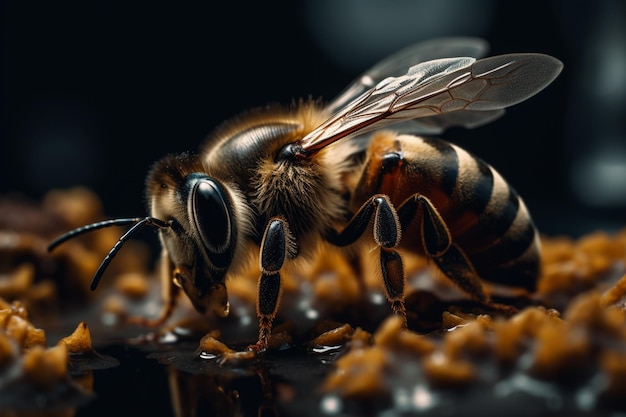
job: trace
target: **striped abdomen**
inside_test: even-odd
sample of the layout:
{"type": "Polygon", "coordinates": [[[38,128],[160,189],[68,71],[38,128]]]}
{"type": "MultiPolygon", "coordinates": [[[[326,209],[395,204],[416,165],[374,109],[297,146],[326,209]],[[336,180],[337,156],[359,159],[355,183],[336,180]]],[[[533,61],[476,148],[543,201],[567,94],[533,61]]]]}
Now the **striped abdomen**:
{"type": "MultiPolygon", "coordinates": [[[[356,204],[368,194],[381,193],[389,195],[396,208],[415,193],[428,197],[447,225],[453,241],[467,256],[482,279],[511,286],[518,286],[533,290],[539,273],[539,246],[538,233],[522,200],[517,194],[492,167],[457,146],[441,140],[382,132],[373,138],[361,180],[355,192],[356,204]]],[[[423,254],[421,234],[421,216],[417,216],[402,236],[401,247],[423,254]]]]}

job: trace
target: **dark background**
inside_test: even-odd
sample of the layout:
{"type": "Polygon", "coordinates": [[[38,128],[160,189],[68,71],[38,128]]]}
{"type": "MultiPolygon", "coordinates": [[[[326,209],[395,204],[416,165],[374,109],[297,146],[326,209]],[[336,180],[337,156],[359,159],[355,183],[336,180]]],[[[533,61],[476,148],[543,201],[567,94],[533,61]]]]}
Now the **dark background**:
{"type": "Polygon", "coordinates": [[[384,56],[412,43],[440,36],[467,35],[483,37],[491,43],[491,55],[514,52],[543,52],[561,59],[566,66],[561,76],[541,94],[510,109],[504,118],[475,130],[452,129],[443,136],[491,162],[523,196],[543,233],[577,235],[596,229],[612,231],[624,226],[626,202],[626,138],[624,125],[626,88],[626,44],[624,7],[621,1],[600,0],[581,9],[566,1],[357,1],[312,0],[282,4],[266,2],[207,2],[201,7],[172,2],[128,2],[116,1],[38,2],[2,1],[0,194],[19,193],[36,200],[52,188],[86,185],[102,196],[108,216],[117,217],[144,215],[143,184],[149,165],[167,153],[195,150],[206,134],[220,122],[241,111],[270,102],[288,103],[300,97],[332,98],[358,74],[384,56]]]}

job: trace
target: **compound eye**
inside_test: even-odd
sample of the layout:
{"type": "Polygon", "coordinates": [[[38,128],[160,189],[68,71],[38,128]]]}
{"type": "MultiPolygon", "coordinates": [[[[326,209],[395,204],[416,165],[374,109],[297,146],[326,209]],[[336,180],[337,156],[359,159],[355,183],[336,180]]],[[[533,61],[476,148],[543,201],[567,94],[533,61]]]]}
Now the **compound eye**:
{"type": "MultiPolygon", "coordinates": [[[[190,216],[198,234],[209,254],[218,255],[224,254],[230,248],[232,241],[232,220],[229,205],[220,186],[216,182],[209,179],[198,179],[194,185],[189,196],[189,204],[190,216]]],[[[217,255],[213,260],[220,259],[217,255]]]]}

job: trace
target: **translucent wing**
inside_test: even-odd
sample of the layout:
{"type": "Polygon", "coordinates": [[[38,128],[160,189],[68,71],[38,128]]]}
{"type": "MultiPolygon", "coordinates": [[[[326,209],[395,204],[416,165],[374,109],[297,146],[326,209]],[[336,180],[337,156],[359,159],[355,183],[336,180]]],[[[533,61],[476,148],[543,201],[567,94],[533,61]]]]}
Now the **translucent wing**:
{"type": "Polygon", "coordinates": [[[352,82],[348,87],[328,104],[326,109],[332,114],[351,101],[373,87],[385,78],[401,76],[410,68],[420,63],[436,59],[456,57],[469,57],[480,58],[486,55],[489,47],[487,42],[483,39],[471,37],[446,37],[420,42],[403,49],[379,62],[352,82]]]}
{"type": "Polygon", "coordinates": [[[541,54],[510,54],[486,58],[479,60],[469,57],[446,58],[425,62],[411,67],[405,75],[397,77],[388,77],[341,108],[324,123],[306,136],[298,143],[304,154],[311,155],[340,139],[360,134],[389,125],[413,119],[430,117],[434,119],[447,117],[463,119],[467,114],[471,120],[473,113],[487,112],[490,117],[497,111],[525,100],[540,91],[553,81],[562,69],[562,62],[550,56],[541,54]],[[453,116],[452,112],[463,112],[453,116]]]}

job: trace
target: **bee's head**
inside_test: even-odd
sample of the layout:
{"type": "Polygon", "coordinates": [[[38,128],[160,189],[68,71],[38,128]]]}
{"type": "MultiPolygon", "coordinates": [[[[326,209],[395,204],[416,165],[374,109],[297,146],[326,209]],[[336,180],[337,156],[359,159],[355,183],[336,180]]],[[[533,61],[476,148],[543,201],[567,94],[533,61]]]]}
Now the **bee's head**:
{"type": "Polygon", "coordinates": [[[144,218],[126,218],[109,220],[85,226],[71,231],[54,240],[49,246],[50,251],[69,239],[103,227],[132,225],[109,252],[92,278],[91,289],[95,290],[106,268],[124,243],[141,227],[150,226],[159,230],[167,265],[173,282],[183,290],[199,312],[213,312],[226,317],[229,309],[224,277],[233,259],[237,243],[237,224],[232,192],[222,183],[206,174],[197,156],[188,154],[164,157],[156,163],[147,178],[147,195],[151,215],[144,218]]]}
{"type": "Polygon", "coordinates": [[[169,227],[160,229],[160,237],[165,251],[173,267],[173,278],[175,283],[182,288],[199,312],[212,311],[224,316],[228,313],[228,301],[224,279],[226,273],[232,261],[237,244],[237,224],[232,194],[224,184],[206,174],[198,157],[190,154],[166,156],[156,163],[147,177],[147,197],[151,216],[168,223],[169,227]]]}

